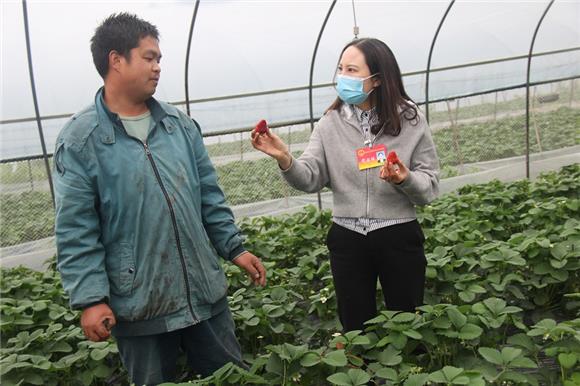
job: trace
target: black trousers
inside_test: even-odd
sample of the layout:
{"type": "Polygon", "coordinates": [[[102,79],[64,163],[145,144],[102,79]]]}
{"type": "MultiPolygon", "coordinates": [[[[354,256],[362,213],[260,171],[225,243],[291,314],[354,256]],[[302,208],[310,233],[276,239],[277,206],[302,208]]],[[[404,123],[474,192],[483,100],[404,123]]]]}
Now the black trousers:
{"type": "Polygon", "coordinates": [[[417,220],[406,223],[390,226],[370,232],[365,236],[333,223],[327,237],[327,243],[330,253],[330,260],[338,306],[339,319],[345,331],[364,329],[364,322],[376,316],[377,312],[376,299],[377,277],[380,281],[387,310],[414,312],[415,308],[423,303],[426,261],[423,247],[424,235],[417,220]]]}

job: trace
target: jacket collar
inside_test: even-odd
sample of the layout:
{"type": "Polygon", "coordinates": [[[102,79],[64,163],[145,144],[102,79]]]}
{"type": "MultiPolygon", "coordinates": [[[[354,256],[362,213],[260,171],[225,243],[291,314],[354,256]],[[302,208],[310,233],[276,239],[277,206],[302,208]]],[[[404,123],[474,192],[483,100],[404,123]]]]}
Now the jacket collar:
{"type": "Polygon", "coordinates": [[[343,103],[340,107],[339,114],[347,123],[358,131],[360,131],[359,125],[359,121],[354,111],[354,110],[349,104],[343,103]]]}
{"type": "MultiPolygon", "coordinates": [[[[350,104],[343,103],[340,107],[339,113],[342,118],[349,124],[358,130],[359,130],[359,126],[360,118],[361,117],[357,116],[356,110],[361,110],[350,104]]],[[[375,137],[379,136],[384,132],[385,126],[383,125],[375,137]]],[[[398,107],[399,114],[403,111],[403,107],[399,106],[398,107]]],[[[374,107],[371,112],[376,115],[376,111],[374,107]]]]}
{"type": "MultiPolygon", "coordinates": [[[[123,125],[118,114],[110,111],[104,101],[104,87],[100,87],[95,96],[95,102],[97,117],[97,123],[100,128],[100,137],[102,142],[106,144],[111,144],[115,143],[115,128],[120,131],[123,125]]],[[[158,102],[155,98],[150,97],[146,102],[156,126],[160,123],[163,128],[170,134],[175,130],[175,124],[168,119],[168,116],[179,117],[176,111],[173,111],[170,107],[158,102]]]]}

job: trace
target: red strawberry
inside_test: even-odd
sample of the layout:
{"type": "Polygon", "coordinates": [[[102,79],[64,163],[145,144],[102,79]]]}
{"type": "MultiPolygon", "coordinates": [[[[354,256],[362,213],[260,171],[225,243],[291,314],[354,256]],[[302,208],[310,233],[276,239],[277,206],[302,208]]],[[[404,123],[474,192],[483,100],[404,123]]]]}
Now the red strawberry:
{"type": "Polygon", "coordinates": [[[393,164],[399,163],[400,162],[398,157],[395,151],[391,151],[388,155],[387,157],[387,161],[393,164]]]}
{"type": "Polygon", "coordinates": [[[257,133],[262,134],[266,133],[268,130],[268,126],[266,120],[260,120],[256,126],[255,129],[257,133]]]}

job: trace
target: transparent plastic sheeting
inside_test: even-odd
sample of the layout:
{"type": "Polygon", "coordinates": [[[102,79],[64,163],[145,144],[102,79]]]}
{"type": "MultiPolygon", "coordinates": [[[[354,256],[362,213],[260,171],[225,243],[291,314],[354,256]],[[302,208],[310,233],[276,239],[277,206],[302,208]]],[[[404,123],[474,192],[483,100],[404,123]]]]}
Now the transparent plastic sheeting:
{"type": "MultiPolygon", "coordinates": [[[[192,41],[189,71],[190,100],[307,86],[314,45],[331,1],[205,1],[200,3],[192,41]]],[[[102,82],[93,66],[88,43],[97,25],[111,13],[123,11],[133,12],[157,25],[161,33],[162,77],[156,95],[159,99],[174,102],[184,101],[185,54],[194,1],[77,2],[29,1],[28,7],[32,52],[40,112],[42,116],[73,113],[89,103],[102,82]]],[[[527,54],[535,27],[548,2],[492,2],[456,1],[442,28],[434,49],[431,68],[435,68],[527,54]]],[[[360,35],[376,37],[387,42],[394,52],[404,73],[425,70],[430,44],[449,1],[422,2],[356,1],[355,6],[360,35]]],[[[275,94],[190,104],[192,114],[206,133],[249,127],[262,117],[273,123],[309,119],[308,90],[302,90],[275,94]]],[[[1,1],[2,38],[1,120],[34,117],[27,66],[21,1],[1,1]]],[[[431,73],[430,100],[525,83],[527,60],[512,61],[431,73]]],[[[321,40],[314,70],[314,85],[332,82],[340,50],[353,36],[353,9],[350,1],[337,1],[321,40]]],[[[534,53],[580,46],[579,18],[580,2],[556,1],[539,30],[534,53]]],[[[40,154],[40,146],[35,121],[0,125],[2,159],[40,154]]],[[[579,75],[580,54],[576,51],[556,55],[537,57],[532,60],[532,82],[579,75]]],[[[319,117],[336,96],[333,87],[314,89],[314,116],[319,117]]],[[[425,75],[416,75],[404,78],[408,93],[418,102],[424,101],[425,75]]],[[[55,138],[65,119],[43,121],[48,150],[53,148],[55,138]]]]}

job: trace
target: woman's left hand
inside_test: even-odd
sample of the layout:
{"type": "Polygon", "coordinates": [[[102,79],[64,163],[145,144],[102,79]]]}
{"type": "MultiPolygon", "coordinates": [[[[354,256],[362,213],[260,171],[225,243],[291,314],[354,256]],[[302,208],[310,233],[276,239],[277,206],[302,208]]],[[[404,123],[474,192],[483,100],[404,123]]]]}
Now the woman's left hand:
{"type": "Polygon", "coordinates": [[[403,182],[407,178],[409,173],[409,170],[399,159],[398,162],[394,163],[387,161],[383,166],[380,171],[380,178],[384,180],[395,184],[399,184],[403,182]]]}

